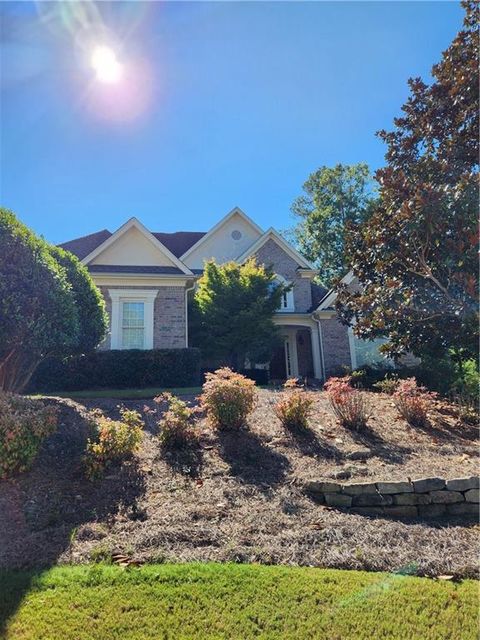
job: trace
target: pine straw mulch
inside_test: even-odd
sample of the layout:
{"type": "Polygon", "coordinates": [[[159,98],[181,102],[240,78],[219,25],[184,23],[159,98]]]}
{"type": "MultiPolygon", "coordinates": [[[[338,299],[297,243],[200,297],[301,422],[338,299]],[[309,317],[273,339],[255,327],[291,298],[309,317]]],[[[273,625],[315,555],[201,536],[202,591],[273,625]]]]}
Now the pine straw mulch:
{"type": "Polygon", "coordinates": [[[64,562],[81,562],[119,557],[136,561],[220,561],[253,562],[410,572],[422,575],[477,576],[479,551],[477,523],[457,520],[403,522],[398,520],[352,515],[317,505],[302,492],[303,480],[338,478],[354,481],[398,479],[435,476],[460,477],[478,473],[478,444],[476,428],[460,423],[452,407],[437,402],[427,429],[411,429],[397,414],[388,395],[368,394],[373,408],[368,430],[361,434],[350,433],[335,422],[324,393],[315,390],[315,416],[306,435],[286,433],[273,413],[274,391],[262,390],[248,429],[235,433],[215,433],[201,420],[198,444],[181,453],[167,455],[159,449],[155,420],[150,412],[153,402],[127,401],[123,405],[141,411],[146,421],[144,444],[135,460],[109,472],[103,479],[92,484],[83,478],[81,458],[87,432],[84,410],[98,407],[113,417],[118,415],[118,400],[89,400],[82,404],[59,398],[47,400],[60,406],[61,416],[59,431],[47,440],[32,470],[0,485],[0,568],[47,566],[64,562]]]}

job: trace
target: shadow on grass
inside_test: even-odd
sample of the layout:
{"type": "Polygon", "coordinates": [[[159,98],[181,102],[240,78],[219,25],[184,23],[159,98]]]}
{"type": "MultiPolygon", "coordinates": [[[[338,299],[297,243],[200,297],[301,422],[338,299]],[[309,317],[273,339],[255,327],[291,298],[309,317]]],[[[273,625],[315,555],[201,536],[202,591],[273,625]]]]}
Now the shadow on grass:
{"type": "Polygon", "coordinates": [[[231,474],[247,483],[255,485],[263,489],[267,489],[283,480],[290,466],[287,458],[264,444],[257,435],[244,428],[236,430],[219,430],[218,435],[220,455],[229,466],[231,474]]]}
{"type": "Polygon", "coordinates": [[[203,453],[200,445],[197,440],[192,440],[185,445],[179,448],[169,450],[163,449],[161,456],[162,458],[174,473],[177,473],[193,479],[197,479],[201,476],[203,467],[203,453]]]}
{"type": "MultiPolygon", "coordinates": [[[[82,466],[82,457],[90,429],[86,414],[70,400],[64,400],[61,404],[58,431],[45,441],[32,469],[11,481],[0,482],[0,569],[36,569],[28,573],[32,578],[57,563],[61,555],[67,553],[72,541],[84,528],[87,533],[90,527],[94,539],[101,539],[102,533],[94,529],[97,522],[108,523],[119,512],[131,519],[138,519],[140,514],[139,500],[145,491],[145,478],[135,462],[131,461],[118,468],[111,469],[105,477],[95,482],[90,482],[85,479],[82,466]]],[[[30,585],[30,580],[25,574],[19,577],[15,593],[0,593],[0,638],[4,632],[8,620],[16,611],[30,585]]]]}

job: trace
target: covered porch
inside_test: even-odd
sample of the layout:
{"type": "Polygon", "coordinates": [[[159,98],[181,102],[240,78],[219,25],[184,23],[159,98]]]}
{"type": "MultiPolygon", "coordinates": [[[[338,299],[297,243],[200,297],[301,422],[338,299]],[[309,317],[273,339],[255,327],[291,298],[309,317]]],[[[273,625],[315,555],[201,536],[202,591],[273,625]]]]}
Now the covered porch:
{"type": "Polygon", "coordinates": [[[282,344],[274,353],[270,361],[270,379],[275,380],[281,380],[293,377],[302,378],[314,378],[320,380],[324,379],[322,363],[320,337],[318,323],[309,316],[301,314],[282,315],[278,314],[273,320],[277,324],[282,338],[282,344]]]}

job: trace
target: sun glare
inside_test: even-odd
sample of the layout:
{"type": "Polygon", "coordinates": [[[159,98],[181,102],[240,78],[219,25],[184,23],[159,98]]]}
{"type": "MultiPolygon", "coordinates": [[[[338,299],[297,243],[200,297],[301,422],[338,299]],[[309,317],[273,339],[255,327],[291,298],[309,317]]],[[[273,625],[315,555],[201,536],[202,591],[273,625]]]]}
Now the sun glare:
{"type": "Polygon", "coordinates": [[[91,57],[91,65],[95,72],[97,79],[101,82],[109,84],[114,84],[120,81],[122,77],[123,71],[122,65],[120,64],[114,51],[109,46],[98,46],[93,51],[91,57]]]}

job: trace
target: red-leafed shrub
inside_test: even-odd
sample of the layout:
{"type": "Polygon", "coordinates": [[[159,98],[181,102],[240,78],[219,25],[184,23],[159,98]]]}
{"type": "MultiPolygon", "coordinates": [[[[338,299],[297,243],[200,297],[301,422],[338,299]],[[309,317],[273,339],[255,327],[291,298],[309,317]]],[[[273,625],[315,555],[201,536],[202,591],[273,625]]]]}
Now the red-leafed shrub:
{"type": "Polygon", "coordinates": [[[213,373],[207,373],[200,401],[201,408],[205,410],[209,423],[216,428],[239,428],[245,425],[248,416],[256,406],[257,394],[254,381],[234,372],[230,368],[225,367],[217,370],[213,373]]]}
{"type": "Polygon", "coordinates": [[[36,456],[41,443],[43,439],[54,432],[57,426],[57,411],[55,407],[49,406],[44,406],[40,400],[36,400],[14,394],[0,392],[0,479],[4,479],[18,472],[26,470],[32,463],[36,456]]]}
{"type": "Polygon", "coordinates": [[[437,397],[437,393],[428,391],[424,386],[418,386],[415,378],[411,377],[400,381],[393,395],[395,405],[401,416],[412,426],[421,427],[425,426],[428,422],[427,413],[431,407],[433,402],[437,397]]]}
{"type": "Polygon", "coordinates": [[[325,383],[324,388],[327,393],[331,406],[336,416],[344,427],[350,428],[356,430],[360,430],[366,426],[369,415],[369,405],[365,393],[351,386],[351,376],[345,376],[343,377],[332,377],[325,383]]]}
{"type": "Polygon", "coordinates": [[[286,381],[284,385],[284,391],[281,393],[279,401],[274,405],[274,411],[284,427],[289,430],[304,429],[308,428],[308,421],[311,414],[314,401],[310,394],[301,387],[298,386],[298,380],[294,378],[286,381]]]}
{"type": "Polygon", "coordinates": [[[189,407],[186,403],[170,393],[164,393],[153,399],[158,404],[165,402],[167,403],[167,408],[162,417],[158,423],[160,430],[159,438],[161,445],[165,448],[179,448],[185,445],[195,437],[194,428],[194,416],[198,409],[189,407]]]}
{"type": "Polygon", "coordinates": [[[121,412],[121,420],[113,420],[98,413],[92,413],[92,426],[94,433],[93,437],[88,440],[84,459],[86,475],[89,479],[94,479],[101,475],[107,467],[121,462],[131,457],[140,446],[143,434],[143,423],[138,412],[124,409],[121,412]]]}

